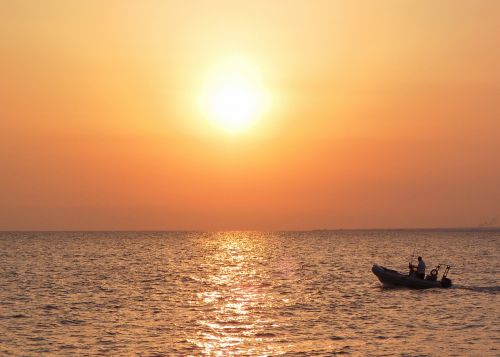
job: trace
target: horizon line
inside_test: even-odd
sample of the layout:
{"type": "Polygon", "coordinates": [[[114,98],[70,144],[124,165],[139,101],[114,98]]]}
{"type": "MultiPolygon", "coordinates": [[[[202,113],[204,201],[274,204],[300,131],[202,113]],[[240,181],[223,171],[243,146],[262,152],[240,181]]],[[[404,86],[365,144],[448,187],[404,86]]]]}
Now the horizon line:
{"type": "Polygon", "coordinates": [[[276,229],[272,230],[262,229],[128,229],[72,229],[42,229],[38,230],[22,229],[16,229],[6,230],[0,229],[0,233],[13,232],[88,232],[192,232],[203,233],[226,232],[304,232],[327,231],[419,231],[475,231],[495,231],[500,230],[500,226],[494,226],[472,227],[462,226],[464,227],[417,227],[405,228],[401,227],[393,228],[322,228],[300,229],[276,229]]]}

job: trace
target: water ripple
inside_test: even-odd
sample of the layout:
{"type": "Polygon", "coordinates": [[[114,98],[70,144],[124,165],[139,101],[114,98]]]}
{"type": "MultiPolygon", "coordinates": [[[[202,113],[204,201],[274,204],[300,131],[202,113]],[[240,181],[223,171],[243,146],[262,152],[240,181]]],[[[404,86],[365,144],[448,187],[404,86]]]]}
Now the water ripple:
{"type": "Polygon", "coordinates": [[[500,232],[398,231],[315,231],[266,233],[256,232],[91,232],[0,233],[0,354],[25,355],[198,355],[253,355],[322,356],[326,355],[429,356],[441,354],[452,356],[472,355],[495,356],[498,350],[500,239],[500,232]],[[410,241],[416,241],[429,266],[445,259],[454,264],[450,275],[455,284],[452,289],[420,291],[382,288],[370,271],[373,262],[401,270],[406,269],[410,241]]]}

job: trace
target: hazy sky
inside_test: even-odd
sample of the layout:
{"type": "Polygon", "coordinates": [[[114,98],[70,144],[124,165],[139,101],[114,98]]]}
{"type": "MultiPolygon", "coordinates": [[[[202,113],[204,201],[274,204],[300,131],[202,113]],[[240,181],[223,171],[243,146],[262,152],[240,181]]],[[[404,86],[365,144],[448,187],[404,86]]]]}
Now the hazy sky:
{"type": "Polygon", "coordinates": [[[476,226],[497,217],[500,226],[500,1],[317,1],[40,1],[0,1],[0,229],[204,229],[276,229],[476,226]],[[247,131],[232,135],[213,126],[200,111],[197,99],[207,72],[232,56],[240,56],[257,68],[271,99],[268,109],[247,131]]]}

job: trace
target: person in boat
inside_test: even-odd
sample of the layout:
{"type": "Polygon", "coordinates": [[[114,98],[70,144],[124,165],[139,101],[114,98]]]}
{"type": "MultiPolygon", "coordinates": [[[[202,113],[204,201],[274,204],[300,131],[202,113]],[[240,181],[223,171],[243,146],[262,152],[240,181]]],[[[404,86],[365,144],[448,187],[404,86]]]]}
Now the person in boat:
{"type": "Polygon", "coordinates": [[[425,278],[425,273],[426,265],[421,256],[419,256],[418,259],[418,263],[417,267],[416,272],[417,277],[423,279],[425,278]]]}
{"type": "Polygon", "coordinates": [[[421,256],[419,256],[418,259],[418,266],[414,266],[410,261],[409,266],[410,270],[409,275],[410,277],[414,276],[418,278],[425,279],[425,272],[426,266],[421,256]]]}

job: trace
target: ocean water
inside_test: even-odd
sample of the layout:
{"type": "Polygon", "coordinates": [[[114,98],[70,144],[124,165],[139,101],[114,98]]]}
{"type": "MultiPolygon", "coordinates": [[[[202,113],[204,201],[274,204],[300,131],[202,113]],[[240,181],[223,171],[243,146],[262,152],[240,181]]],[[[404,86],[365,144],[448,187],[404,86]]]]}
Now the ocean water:
{"type": "Polygon", "coordinates": [[[150,356],[173,355],[291,355],[456,356],[500,356],[500,230],[464,231],[379,231],[253,232],[82,232],[0,232],[0,355],[137,355],[150,356]],[[429,268],[438,263],[449,263],[454,287],[449,289],[412,290],[383,288],[371,271],[373,262],[405,272],[414,244],[429,268]]]}

